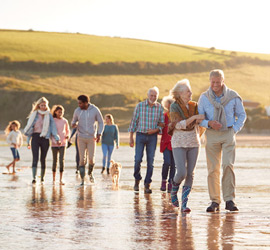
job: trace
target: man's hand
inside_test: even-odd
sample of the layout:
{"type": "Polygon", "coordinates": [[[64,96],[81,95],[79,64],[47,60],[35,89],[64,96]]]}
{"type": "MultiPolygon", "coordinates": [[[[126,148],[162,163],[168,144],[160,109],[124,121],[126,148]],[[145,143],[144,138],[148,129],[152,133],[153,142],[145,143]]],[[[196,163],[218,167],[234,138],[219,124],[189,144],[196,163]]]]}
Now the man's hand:
{"type": "Polygon", "coordinates": [[[96,141],[97,144],[100,140],[101,134],[97,134],[96,141]]]}
{"type": "Polygon", "coordinates": [[[129,141],[130,148],[131,146],[133,149],[134,145],[134,138],[132,136],[129,141]]]}
{"type": "Polygon", "coordinates": [[[152,134],[158,133],[159,131],[158,127],[157,129],[149,129],[147,130],[147,134],[151,135],[152,134]]]}
{"type": "Polygon", "coordinates": [[[209,121],[208,123],[208,127],[209,126],[213,129],[217,131],[221,129],[222,128],[222,124],[217,121],[209,121]]]}

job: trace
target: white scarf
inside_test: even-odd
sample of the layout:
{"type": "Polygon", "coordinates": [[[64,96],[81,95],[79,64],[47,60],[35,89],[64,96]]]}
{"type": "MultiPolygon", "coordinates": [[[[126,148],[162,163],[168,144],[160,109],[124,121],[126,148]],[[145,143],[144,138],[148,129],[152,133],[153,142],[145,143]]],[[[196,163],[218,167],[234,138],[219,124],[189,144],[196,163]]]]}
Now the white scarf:
{"type": "Polygon", "coordinates": [[[24,129],[25,134],[28,130],[29,130],[33,123],[37,114],[37,112],[42,115],[44,115],[42,131],[40,135],[40,137],[45,137],[47,134],[49,129],[50,121],[50,110],[43,111],[39,110],[35,110],[37,111],[32,112],[29,117],[26,127],[24,129]]]}
{"type": "Polygon", "coordinates": [[[221,123],[222,125],[221,131],[228,130],[227,126],[227,122],[226,117],[224,106],[226,106],[230,100],[237,97],[241,99],[242,100],[238,93],[226,87],[228,86],[224,85],[223,86],[223,92],[224,96],[221,99],[221,103],[216,102],[216,98],[212,89],[211,88],[211,87],[204,93],[214,107],[214,115],[213,120],[215,120],[221,123]]]}

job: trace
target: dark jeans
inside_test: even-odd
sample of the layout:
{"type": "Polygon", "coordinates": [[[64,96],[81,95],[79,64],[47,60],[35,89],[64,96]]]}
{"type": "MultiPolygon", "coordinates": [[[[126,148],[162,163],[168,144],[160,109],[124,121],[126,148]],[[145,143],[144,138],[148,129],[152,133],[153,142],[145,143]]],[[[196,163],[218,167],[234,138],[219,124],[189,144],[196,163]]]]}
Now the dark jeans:
{"type": "Polygon", "coordinates": [[[163,153],[163,161],[164,159],[162,170],[162,180],[167,180],[168,174],[169,172],[169,177],[168,181],[171,182],[172,182],[175,174],[175,164],[172,151],[167,148],[166,148],[163,153]]]}
{"type": "Polygon", "coordinates": [[[76,154],[76,158],[75,156],[76,160],[76,167],[78,171],[79,169],[79,163],[80,159],[79,156],[78,141],[78,134],[76,134],[75,140],[76,154]]]}
{"type": "Polygon", "coordinates": [[[66,147],[64,146],[60,147],[52,147],[53,161],[52,171],[55,172],[56,172],[56,171],[58,160],[59,158],[60,172],[63,172],[64,170],[64,160],[66,151],[66,147]]]}
{"type": "Polygon", "coordinates": [[[154,134],[150,135],[137,132],[136,135],[135,157],[134,176],[136,180],[140,180],[142,179],[141,172],[141,164],[143,157],[144,149],[146,146],[147,165],[147,169],[146,176],[144,181],[145,185],[147,183],[151,183],[152,181],[151,177],[152,178],[153,171],[154,165],[153,167],[155,153],[157,142],[157,134],[154,134]]]}
{"type": "Polygon", "coordinates": [[[32,168],[37,168],[38,161],[39,155],[39,149],[41,149],[41,154],[40,158],[41,166],[42,169],[46,169],[46,158],[49,147],[49,139],[43,138],[45,137],[40,137],[40,133],[33,133],[32,137],[32,141],[31,146],[33,159],[32,164],[32,168]]]}

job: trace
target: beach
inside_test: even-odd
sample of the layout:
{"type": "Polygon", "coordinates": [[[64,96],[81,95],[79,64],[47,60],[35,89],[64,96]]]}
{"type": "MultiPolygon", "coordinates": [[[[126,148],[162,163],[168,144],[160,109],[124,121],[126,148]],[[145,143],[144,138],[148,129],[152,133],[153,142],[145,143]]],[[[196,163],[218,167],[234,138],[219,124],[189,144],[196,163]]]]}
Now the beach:
{"type": "MultiPolygon", "coordinates": [[[[65,185],[61,186],[58,181],[53,186],[51,169],[52,161],[51,149],[49,150],[47,160],[47,170],[44,185],[38,180],[36,185],[31,185],[31,151],[27,150],[25,146],[20,150],[22,160],[18,164],[19,171],[14,175],[0,174],[0,199],[1,203],[0,212],[0,235],[1,249],[31,249],[35,248],[44,249],[60,248],[65,249],[206,249],[214,250],[219,249],[270,249],[270,183],[270,147],[262,137],[254,146],[238,146],[235,166],[236,180],[236,202],[239,208],[240,212],[229,212],[224,209],[224,202],[222,202],[220,212],[214,213],[206,213],[206,209],[210,202],[207,189],[207,172],[204,146],[202,146],[195,174],[193,189],[191,193],[188,205],[192,211],[188,214],[184,214],[171,206],[169,193],[159,191],[161,179],[162,155],[157,147],[152,185],[153,194],[144,194],[142,182],[138,194],[134,193],[133,188],[134,183],[133,172],[134,149],[127,146],[123,146],[113,152],[113,159],[123,164],[119,186],[113,185],[110,176],[100,173],[102,155],[100,146],[97,146],[95,175],[96,181],[91,185],[88,179],[85,186],[80,186],[80,178],[75,173],[75,147],[67,148],[66,165],[64,175],[65,185]]],[[[1,172],[7,172],[4,166],[11,158],[10,148],[6,146],[0,146],[1,172]]],[[[146,164],[144,157],[141,176],[145,176],[146,164]]],[[[40,174],[40,166],[37,173],[40,174]]]]}

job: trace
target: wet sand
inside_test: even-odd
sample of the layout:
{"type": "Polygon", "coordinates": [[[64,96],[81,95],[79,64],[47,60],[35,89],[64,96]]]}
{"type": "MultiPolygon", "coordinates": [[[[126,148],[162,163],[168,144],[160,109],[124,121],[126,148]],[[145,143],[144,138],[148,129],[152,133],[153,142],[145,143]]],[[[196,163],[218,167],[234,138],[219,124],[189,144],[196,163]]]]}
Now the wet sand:
{"type": "MultiPolygon", "coordinates": [[[[21,170],[14,175],[0,174],[0,243],[1,249],[50,249],[54,248],[69,249],[206,249],[214,250],[219,249],[270,249],[270,170],[270,148],[256,147],[241,147],[237,149],[237,159],[235,167],[237,185],[236,200],[240,212],[226,212],[222,203],[220,212],[212,214],[204,212],[209,203],[206,178],[207,174],[204,148],[202,147],[195,175],[194,184],[188,205],[192,210],[190,214],[182,214],[171,206],[169,194],[159,191],[161,176],[162,155],[157,151],[152,186],[154,192],[150,195],[144,195],[142,187],[138,195],[133,192],[133,168],[134,150],[126,146],[114,151],[113,158],[123,164],[123,168],[119,186],[113,185],[109,176],[100,174],[101,156],[101,147],[97,148],[96,160],[97,166],[95,170],[96,183],[92,185],[88,181],[84,187],[80,187],[80,179],[75,173],[74,159],[75,153],[74,146],[67,150],[66,161],[66,168],[64,174],[66,185],[60,186],[58,182],[52,186],[51,162],[51,151],[48,152],[47,171],[44,184],[40,185],[40,178],[34,187],[31,183],[31,152],[24,147],[20,151],[22,160],[18,165],[21,170]]],[[[7,172],[3,166],[12,158],[8,147],[0,147],[0,172],[7,172]]],[[[145,177],[145,166],[141,172],[145,177]]]]}

